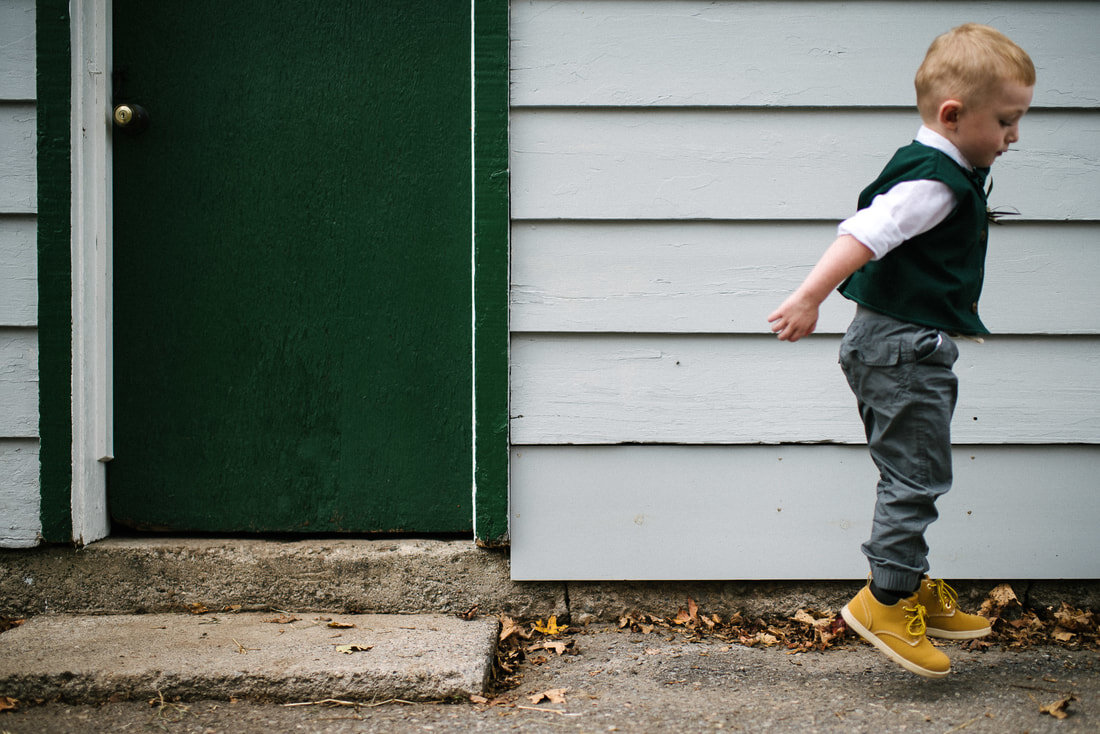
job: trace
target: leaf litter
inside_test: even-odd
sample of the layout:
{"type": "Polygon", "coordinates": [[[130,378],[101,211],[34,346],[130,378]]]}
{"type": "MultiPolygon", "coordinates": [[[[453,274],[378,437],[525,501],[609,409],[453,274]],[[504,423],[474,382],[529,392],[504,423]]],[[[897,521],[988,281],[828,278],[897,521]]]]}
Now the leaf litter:
{"type": "MultiPolygon", "coordinates": [[[[676,634],[692,640],[712,639],[748,647],[778,647],[789,653],[824,652],[860,641],[835,611],[801,608],[791,617],[749,617],[740,612],[725,616],[701,611],[694,599],[689,598],[686,605],[670,616],[633,612],[619,617],[618,628],[641,634],[676,634]]],[[[1100,649],[1100,614],[1063,603],[1059,609],[1038,610],[1025,607],[1009,584],[1000,584],[991,591],[977,613],[989,619],[993,632],[989,637],[959,643],[965,649],[980,651],[998,645],[1009,650],[1020,650],[1039,645],[1054,645],[1069,649],[1100,649]]],[[[547,620],[521,621],[502,614],[493,680],[494,689],[499,692],[518,687],[522,678],[521,663],[528,660],[546,663],[546,651],[559,655],[578,655],[575,640],[562,636],[570,633],[570,626],[560,624],[554,615],[547,620]]],[[[1073,696],[1043,708],[1044,713],[1064,712],[1073,696]]],[[[486,700],[487,705],[515,704],[504,697],[486,700]]]]}

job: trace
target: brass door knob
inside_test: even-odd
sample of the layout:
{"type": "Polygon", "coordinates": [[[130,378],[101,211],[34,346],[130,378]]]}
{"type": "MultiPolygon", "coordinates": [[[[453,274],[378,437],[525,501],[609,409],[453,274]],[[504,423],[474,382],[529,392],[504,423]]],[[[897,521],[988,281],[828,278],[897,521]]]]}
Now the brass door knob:
{"type": "Polygon", "coordinates": [[[113,119],[115,126],[127,132],[132,133],[142,132],[148,125],[148,114],[144,108],[135,104],[124,103],[116,106],[113,113],[113,119]]]}

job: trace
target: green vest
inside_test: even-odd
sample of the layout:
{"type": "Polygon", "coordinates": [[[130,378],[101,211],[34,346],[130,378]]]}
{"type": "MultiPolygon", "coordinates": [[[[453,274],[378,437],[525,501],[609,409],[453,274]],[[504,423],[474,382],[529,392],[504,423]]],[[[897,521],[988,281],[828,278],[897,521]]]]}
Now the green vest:
{"type": "Polygon", "coordinates": [[[889,190],[898,183],[916,180],[937,180],[950,187],[957,199],[956,208],[936,227],[903,243],[879,260],[868,263],[845,281],[839,289],[844,296],[873,310],[904,321],[962,334],[989,334],[978,315],[978,302],[982,287],[988,236],[986,195],[982,187],[988,168],[969,173],[943,152],[914,141],[896,153],[876,180],[860,193],[859,209],[869,206],[874,197],[889,190]]]}

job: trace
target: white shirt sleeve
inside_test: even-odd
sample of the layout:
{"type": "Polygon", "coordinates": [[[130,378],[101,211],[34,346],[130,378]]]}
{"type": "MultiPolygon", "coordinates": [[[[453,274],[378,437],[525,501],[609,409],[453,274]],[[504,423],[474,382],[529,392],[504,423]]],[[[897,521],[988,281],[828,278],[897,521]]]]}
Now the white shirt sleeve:
{"type": "Polygon", "coordinates": [[[838,235],[850,234],[872,251],[874,260],[878,260],[902,243],[933,228],[945,219],[956,206],[956,197],[948,186],[942,182],[930,180],[918,180],[899,183],[888,191],[875,197],[870,205],[844,221],[838,227],[838,235]]]}

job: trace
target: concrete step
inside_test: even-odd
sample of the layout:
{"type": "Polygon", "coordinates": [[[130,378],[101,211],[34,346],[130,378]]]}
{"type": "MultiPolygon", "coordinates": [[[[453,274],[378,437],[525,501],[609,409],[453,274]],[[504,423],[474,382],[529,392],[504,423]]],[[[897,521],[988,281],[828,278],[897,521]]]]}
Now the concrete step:
{"type": "MultiPolygon", "coordinates": [[[[180,613],[199,603],[215,610],[238,605],[243,612],[279,609],[335,613],[463,613],[476,605],[480,614],[532,619],[553,616],[578,624],[616,620],[630,610],[671,616],[691,598],[707,613],[787,617],[805,607],[839,610],[866,580],[837,581],[512,581],[507,550],[478,548],[472,541],[417,539],[299,539],[111,538],[80,548],[53,546],[19,550],[0,550],[0,617],[26,617],[55,613],[94,614],[180,613]]],[[[951,579],[965,608],[975,609],[1000,581],[1011,581],[1018,596],[1035,608],[1057,607],[1064,601],[1080,608],[1100,608],[1100,580],[1038,581],[995,579],[970,581],[951,579]]],[[[645,558],[639,557],[639,572],[644,574],[645,558]]]]}
{"type": "Polygon", "coordinates": [[[489,679],[498,633],[498,622],[488,617],[469,621],[450,615],[343,615],[268,613],[235,613],[118,615],[41,615],[0,635],[0,694],[25,701],[58,699],[78,703],[157,698],[190,700],[202,698],[287,702],[302,702],[335,699],[360,701],[449,699],[483,692],[489,679]]]}

